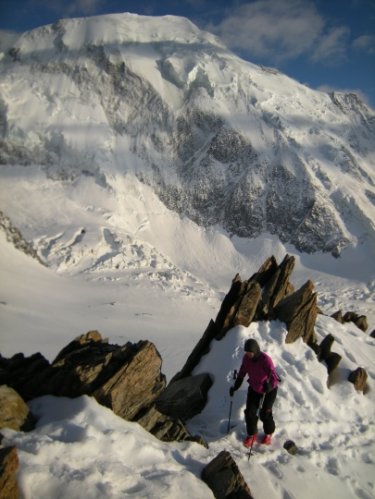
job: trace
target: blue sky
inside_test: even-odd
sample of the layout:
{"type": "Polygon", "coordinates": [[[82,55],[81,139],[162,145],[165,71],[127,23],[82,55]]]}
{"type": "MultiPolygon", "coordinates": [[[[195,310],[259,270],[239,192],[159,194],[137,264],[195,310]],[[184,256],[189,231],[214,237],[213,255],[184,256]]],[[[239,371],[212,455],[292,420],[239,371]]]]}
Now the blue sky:
{"type": "Polygon", "coordinates": [[[0,0],[0,31],[0,37],[6,37],[9,31],[23,32],[45,24],[51,23],[61,18],[87,16],[118,12],[131,12],[146,15],[162,15],[171,14],[187,17],[198,26],[219,36],[228,47],[243,58],[255,63],[275,67],[295,79],[312,87],[327,90],[357,91],[375,109],[375,0],[159,0],[142,1],[126,0],[0,0]]]}

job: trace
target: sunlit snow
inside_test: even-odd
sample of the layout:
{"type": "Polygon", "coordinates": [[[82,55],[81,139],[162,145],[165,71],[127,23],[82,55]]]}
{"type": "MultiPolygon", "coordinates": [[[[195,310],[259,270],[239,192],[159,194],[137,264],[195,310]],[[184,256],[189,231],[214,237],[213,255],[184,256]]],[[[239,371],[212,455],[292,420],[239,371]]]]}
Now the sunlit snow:
{"type": "MultiPolygon", "coordinates": [[[[322,194],[333,197],[343,216],[342,229],[351,242],[338,259],[323,253],[304,254],[267,232],[254,239],[237,238],[216,225],[205,229],[165,207],[153,190],[135,175],[148,163],[163,164],[172,183],[176,175],[170,163],[154,150],[146,160],[136,153],[128,135],[116,134],[107,121],[117,115],[130,120],[136,137],[139,124],[120,101],[104,102],[105,97],[82,90],[68,76],[53,72],[51,54],[57,55],[51,26],[23,35],[17,42],[19,54],[51,65],[43,78],[30,72],[26,80],[20,68],[2,76],[2,97],[9,105],[8,132],[16,151],[32,151],[26,167],[15,157],[11,164],[1,165],[0,208],[34,245],[49,268],[16,250],[0,232],[0,352],[7,358],[20,351],[28,355],[39,351],[50,360],[75,337],[95,328],[112,343],[122,344],[145,339],[154,342],[163,359],[162,371],[169,381],[182,365],[218,310],[236,272],[247,280],[271,254],[280,263],[287,253],[297,260],[291,280],[296,288],[312,279],[321,309],[315,328],[319,342],[329,333],[335,337],[332,349],[343,357],[332,378],[312,350],[301,341],[285,345],[286,326],[280,322],[262,322],[232,329],[221,342],[215,342],[194,373],[208,372],[215,378],[206,408],[188,423],[189,430],[208,440],[209,450],[196,443],[163,443],[134,423],[126,422],[87,396],[72,400],[47,396],[30,402],[31,411],[39,417],[36,429],[28,433],[3,430],[3,445],[17,445],[20,462],[18,480],[24,499],[57,498],[209,498],[214,496],[200,478],[201,469],[223,449],[230,451],[256,499],[370,499],[375,496],[374,357],[375,339],[368,334],[375,328],[374,206],[368,202],[374,186],[373,172],[374,150],[369,147],[358,160],[362,169],[353,176],[344,174],[337,165],[346,157],[331,157],[314,124],[323,122],[329,139],[338,144],[349,123],[343,114],[338,119],[329,96],[307,88],[274,71],[245,63],[224,50],[218,40],[197,30],[189,21],[176,18],[155,19],[136,16],[127,16],[124,25],[118,16],[65,21],[54,27],[60,34],[60,58],[82,46],[106,44],[108,49],[118,46],[109,59],[118,63],[125,51],[129,68],[146,79],[176,110],[183,102],[179,84],[200,84],[206,93],[215,87],[217,110],[249,137],[265,163],[274,155],[272,127],[262,121],[264,117],[273,122],[276,110],[281,110],[291,149],[298,142],[322,194]],[[244,340],[252,336],[273,359],[282,380],[274,410],[277,428],[272,446],[264,448],[256,444],[250,461],[243,445],[245,384],[234,396],[230,431],[227,435],[232,377],[240,365],[244,340]],[[342,325],[328,316],[340,309],[367,315],[370,329],[365,333],[351,323],[342,325]],[[346,377],[359,366],[369,373],[367,393],[357,393],[346,377]],[[287,439],[294,440],[300,452],[294,457],[282,448],[287,439]],[[251,78],[237,78],[234,67],[242,68],[252,68],[251,78]],[[170,50],[158,67],[154,63],[156,50],[170,50]],[[222,54],[218,60],[202,50],[212,46],[222,54]],[[251,87],[252,101],[248,104],[240,89],[251,87]],[[242,112],[244,102],[254,111],[247,116],[242,112]],[[313,123],[305,120],[307,114],[314,117],[313,123]],[[178,50],[185,50],[184,57],[177,57],[178,50]]],[[[288,164],[290,149],[281,149],[280,155],[288,164]]],[[[359,149],[370,141],[353,136],[359,149]]],[[[202,97],[202,108],[213,105],[202,97]]],[[[290,162],[298,178],[298,168],[290,162]]]]}

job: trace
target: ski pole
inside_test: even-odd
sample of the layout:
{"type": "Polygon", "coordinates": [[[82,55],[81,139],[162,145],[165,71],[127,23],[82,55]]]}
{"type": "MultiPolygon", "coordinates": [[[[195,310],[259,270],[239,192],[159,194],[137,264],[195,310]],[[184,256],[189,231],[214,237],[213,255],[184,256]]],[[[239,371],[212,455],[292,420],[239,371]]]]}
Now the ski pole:
{"type": "MultiPolygon", "coordinates": [[[[266,393],[263,393],[262,397],[261,397],[260,401],[256,414],[256,415],[259,419],[260,412],[262,408],[264,401],[266,393]]],[[[250,459],[252,451],[254,440],[253,438],[249,452],[248,457],[248,461],[250,461],[250,459]]]]}
{"type": "Polygon", "coordinates": [[[231,419],[232,407],[233,403],[231,399],[230,403],[229,416],[228,422],[227,433],[228,434],[230,430],[231,419]]]}
{"type": "MultiPolygon", "coordinates": [[[[232,404],[233,406],[232,398],[230,402],[229,415],[228,419],[227,434],[228,434],[230,430],[231,419],[232,409],[232,404]]],[[[234,370],[233,377],[234,381],[237,377],[237,370],[234,370]]]]}
{"type": "Polygon", "coordinates": [[[267,393],[263,393],[262,397],[259,404],[256,414],[259,419],[260,412],[262,408],[266,394],[267,393]]]}
{"type": "Polygon", "coordinates": [[[250,450],[249,448],[248,461],[250,461],[250,459],[252,451],[254,440],[253,438],[251,445],[250,450]]]}

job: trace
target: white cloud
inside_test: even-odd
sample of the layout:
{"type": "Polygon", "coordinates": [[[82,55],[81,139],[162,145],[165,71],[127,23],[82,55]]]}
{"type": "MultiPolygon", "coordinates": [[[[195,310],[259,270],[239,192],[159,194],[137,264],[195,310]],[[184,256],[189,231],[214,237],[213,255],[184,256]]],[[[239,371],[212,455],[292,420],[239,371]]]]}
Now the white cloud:
{"type": "Polygon", "coordinates": [[[362,50],[370,54],[375,54],[375,35],[363,35],[356,38],[353,42],[353,48],[357,49],[362,50]]]}
{"type": "Polygon", "coordinates": [[[328,33],[322,35],[315,46],[312,55],[312,60],[316,62],[318,61],[332,63],[338,63],[346,58],[348,42],[350,31],[347,27],[339,27],[331,29],[328,33]]]}
{"type": "Polygon", "coordinates": [[[307,51],[315,43],[322,31],[324,22],[313,4],[307,0],[259,0],[252,3],[242,5],[235,9],[217,26],[210,26],[209,29],[219,35],[231,48],[245,50],[250,54],[260,57],[266,57],[277,60],[284,60],[294,58],[307,51]]]}
{"type": "Polygon", "coordinates": [[[206,29],[220,36],[231,49],[244,51],[250,56],[267,58],[274,62],[279,62],[294,59],[303,54],[316,62],[336,62],[345,58],[347,48],[349,31],[347,27],[336,27],[328,30],[326,22],[311,0],[258,0],[257,1],[241,5],[229,12],[228,16],[219,24],[206,27],[206,29]]]}

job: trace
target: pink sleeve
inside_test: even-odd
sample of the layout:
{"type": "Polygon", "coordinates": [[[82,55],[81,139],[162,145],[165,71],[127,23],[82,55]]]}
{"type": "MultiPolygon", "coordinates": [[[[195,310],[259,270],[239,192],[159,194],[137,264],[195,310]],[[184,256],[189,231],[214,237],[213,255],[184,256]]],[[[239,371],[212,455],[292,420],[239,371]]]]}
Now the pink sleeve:
{"type": "Polygon", "coordinates": [[[266,358],[266,364],[269,369],[270,378],[273,387],[277,386],[278,382],[277,373],[276,374],[276,369],[271,358],[268,355],[266,358]]]}

